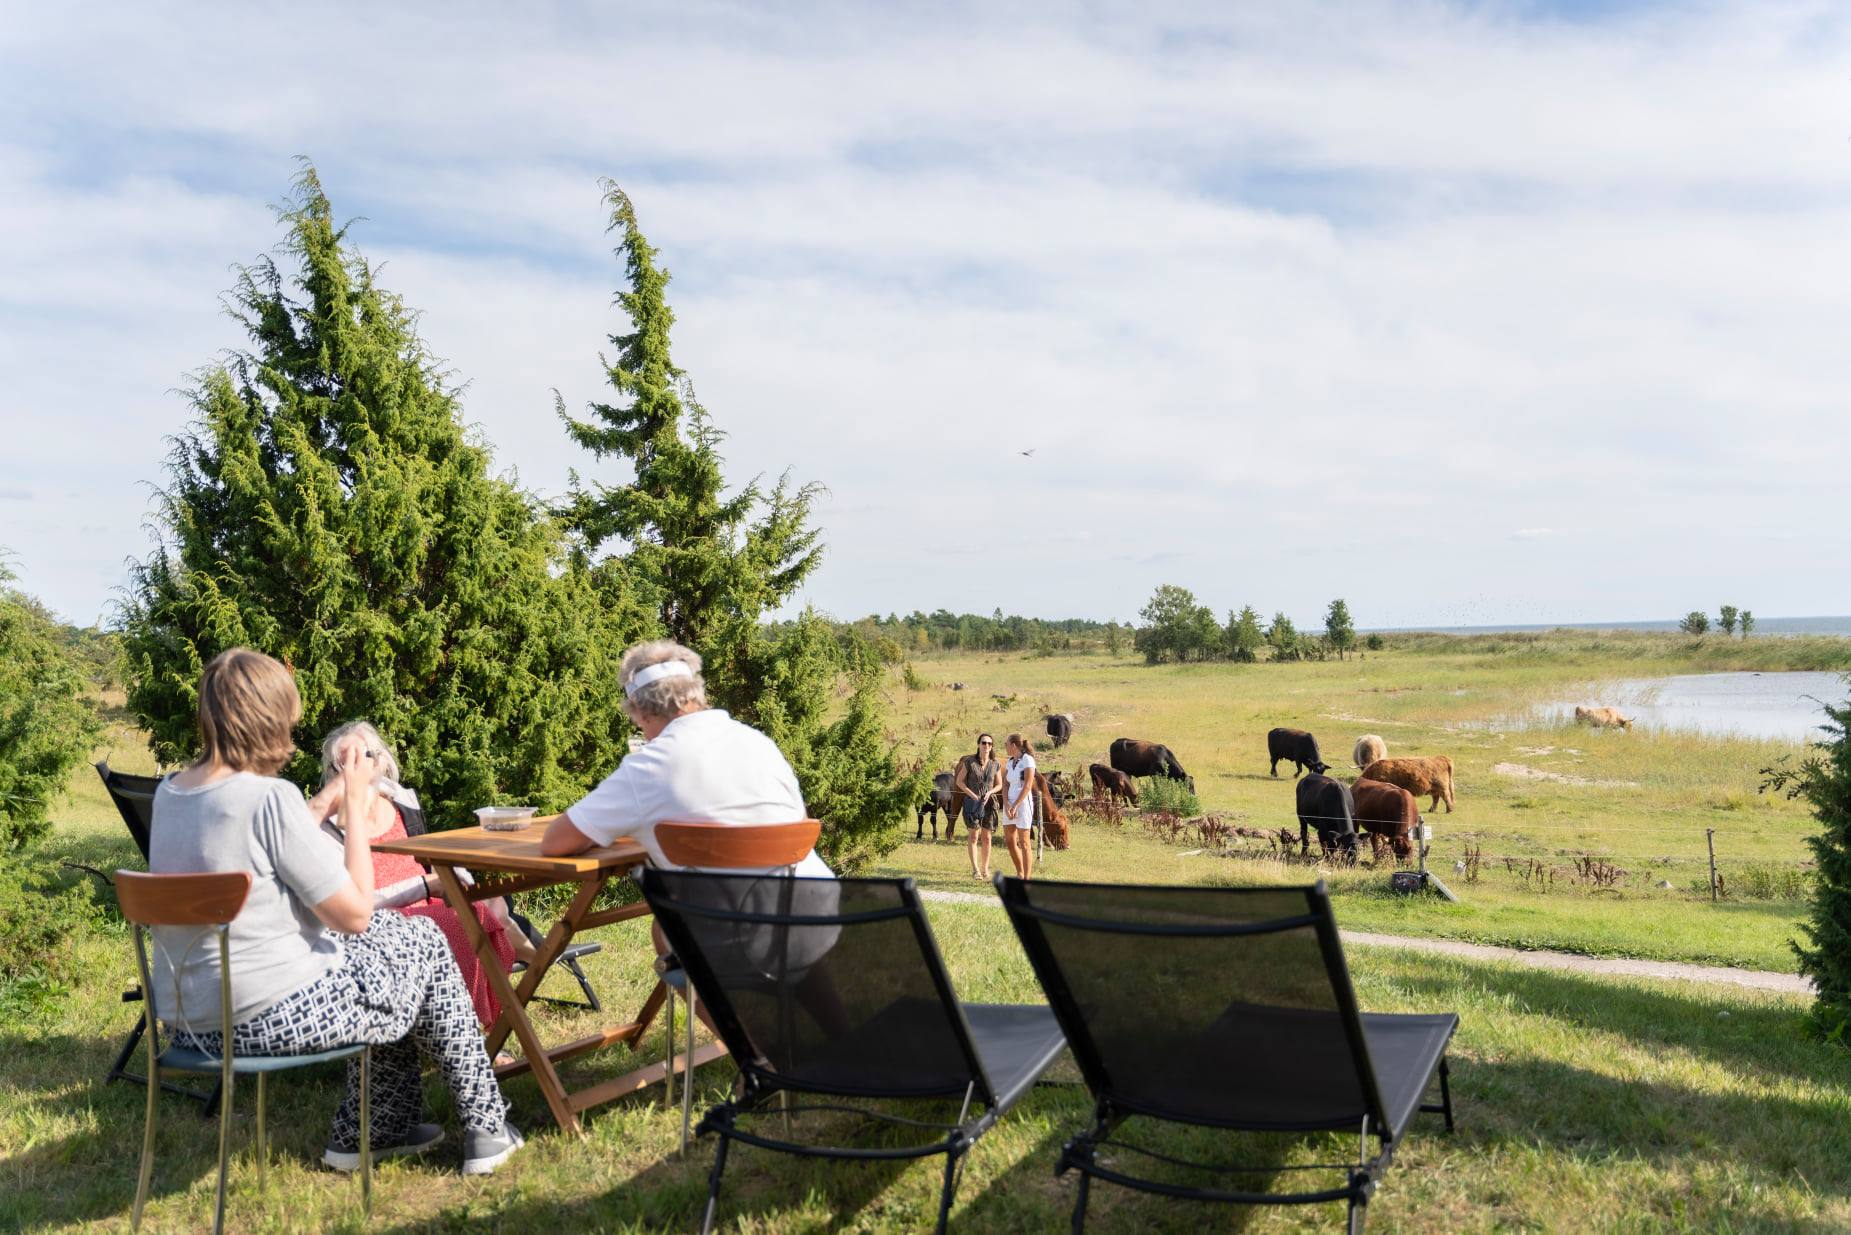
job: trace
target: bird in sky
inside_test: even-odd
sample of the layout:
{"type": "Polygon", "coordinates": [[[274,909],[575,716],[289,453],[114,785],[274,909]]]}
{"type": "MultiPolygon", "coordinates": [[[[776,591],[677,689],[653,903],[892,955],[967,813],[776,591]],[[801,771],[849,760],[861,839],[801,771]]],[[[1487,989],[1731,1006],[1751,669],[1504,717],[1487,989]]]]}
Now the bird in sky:
{"type": "Polygon", "coordinates": [[[1035,452],[1035,448],[1030,448],[1030,449],[1019,452],[1023,457],[1032,457],[1035,452]]]}

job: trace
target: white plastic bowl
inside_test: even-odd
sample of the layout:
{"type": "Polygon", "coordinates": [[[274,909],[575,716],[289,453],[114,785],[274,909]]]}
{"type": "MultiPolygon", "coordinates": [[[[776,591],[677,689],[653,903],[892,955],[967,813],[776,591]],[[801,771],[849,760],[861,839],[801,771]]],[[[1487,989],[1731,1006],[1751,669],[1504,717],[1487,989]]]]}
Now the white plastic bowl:
{"type": "Polygon", "coordinates": [[[475,813],[481,826],[487,831],[516,831],[525,828],[536,812],[536,807],[505,806],[477,807],[475,813]]]}

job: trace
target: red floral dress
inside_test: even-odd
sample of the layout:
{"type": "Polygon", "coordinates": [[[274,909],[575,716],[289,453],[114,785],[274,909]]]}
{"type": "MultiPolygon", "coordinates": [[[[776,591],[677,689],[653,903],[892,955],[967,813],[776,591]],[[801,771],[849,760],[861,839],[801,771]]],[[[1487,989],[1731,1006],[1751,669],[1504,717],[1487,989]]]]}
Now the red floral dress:
{"type": "MultiPolygon", "coordinates": [[[[443,931],[480,1023],[485,1027],[493,1023],[501,1008],[456,912],[438,897],[399,908],[404,915],[431,918],[443,931]]],[[[418,878],[425,873],[416,860],[408,855],[372,851],[375,885],[381,889],[406,879],[418,878]]],[[[511,971],[514,961],[513,946],[505,931],[484,902],[472,906],[505,973],[511,971]]],[[[402,813],[394,805],[395,823],[375,841],[401,840],[406,837],[402,813]]]]}

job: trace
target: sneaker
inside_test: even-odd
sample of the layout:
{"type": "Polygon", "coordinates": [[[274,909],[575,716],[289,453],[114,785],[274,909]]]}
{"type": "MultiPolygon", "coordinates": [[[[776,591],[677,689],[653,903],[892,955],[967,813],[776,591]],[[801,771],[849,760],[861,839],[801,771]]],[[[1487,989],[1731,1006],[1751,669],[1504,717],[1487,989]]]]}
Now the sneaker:
{"type": "MultiPolygon", "coordinates": [[[[424,1153],[442,1141],[445,1133],[438,1124],[420,1123],[415,1125],[401,1138],[390,1144],[375,1143],[371,1147],[371,1156],[376,1161],[391,1157],[424,1153]]],[[[337,1171],[350,1172],[358,1169],[361,1162],[360,1150],[340,1150],[330,1146],[324,1152],[322,1160],[325,1165],[337,1171]]]]}
{"type": "Polygon", "coordinates": [[[466,1133],[462,1169],[464,1176],[490,1174],[524,1144],[523,1136],[512,1124],[504,1121],[500,1130],[493,1133],[471,1131],[466,1133]]]}

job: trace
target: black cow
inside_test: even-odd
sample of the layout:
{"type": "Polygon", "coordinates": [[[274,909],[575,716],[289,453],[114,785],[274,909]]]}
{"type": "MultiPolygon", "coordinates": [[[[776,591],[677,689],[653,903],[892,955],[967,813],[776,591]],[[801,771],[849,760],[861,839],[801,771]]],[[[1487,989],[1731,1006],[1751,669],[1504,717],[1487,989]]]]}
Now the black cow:
{"type": "Polygon", "coordinates": [[[922,840],[926,818],[931,817],[934,839],[938,839],[937,813],[942,810],[946,818],[946,838],[951,840],[956,822],[954,777],[953,773],[939,773],[934,777],[932,789],[928,798],[916,808],[918,828],[916,838],[922,840]]]}
{"type": "Polygon", "coordinates": [[[1109,760],[1111,767],[1133,777],[1164,776],[1170,779],[1184,781],[1192,794],[1195,790],[1193,778],[1187,774],[1169,748],[1161,744],[1127,738],[1120,738],[1113,741],[1109,749],[1109,760]]]}
{"type": "Polygon", "coordinates": [[[1049,795],[1053,800],[1056,806],[1064,806],[1069,791],[1066,782],[1066,774],[1059,769],[1043,776],[1049,795]]]}
{"type": "Polygon", "coordinates": [[[1278,727],[1270,730],[1267,736],[1268,751],[1271,762],[1271,774],[1276,777],[1278,763],[1283,760],[1291,761],[1296,765],[1295,778],[1310,767],[1321,773],[1324,769],[1315,736],[1306,731],[1292,728],[1278,727]]]}
{"type": "Polygon", "coordinates": [[[1322,774],[1325,766],[1319,763],[1296,786],[1296,804],[1300,825],[1301,853],[1308,853],[1309,832],[1316,830],[1322,850],[1327,856],[1341,850],[1348,862],[1355,862],[1357,843],[1355,800],[1348,785],[1322,774]]]}
{"type": "Polygon", "coordinates": [[[1121,798],[1135,806],[1138,801],[1139,793],[1135,780],[1124,772],[1099,763],[1093,763],[1088,767],[1095,797],[1110,795],[1115,798],[1121,798]]]}
{"type": "Polygon", "coordinates": [[[1050,714],[1045,717],[1045,730],[1052,743],[1053,748],[1058,749],[1067,744],[1071,739],[1073,727],[1073,717],[1069,714],[1050,714]]]}

